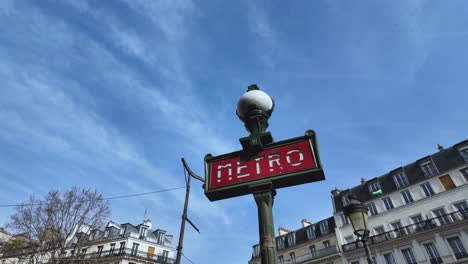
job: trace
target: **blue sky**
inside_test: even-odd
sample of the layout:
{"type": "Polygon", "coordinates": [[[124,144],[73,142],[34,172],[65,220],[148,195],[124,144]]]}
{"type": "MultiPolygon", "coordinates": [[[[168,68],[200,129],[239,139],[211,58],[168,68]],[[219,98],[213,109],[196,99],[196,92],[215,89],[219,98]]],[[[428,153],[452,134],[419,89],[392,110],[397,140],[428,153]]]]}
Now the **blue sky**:
{"type": "MultiPolygon", "coordinates": [[[[251,83],[255,83],[275,99],[276,105],[269,128],[276,140],[299,136],[310,128],[316,130],[327,181],[278,190],[274,207],[274,223],[290,229],[299,229],[302,217],[314,222],[332,215],[330,191],[334,186],[344,189],[357,185],[361,177],[373,178],[436,151],[436,143],[449,146],[467,138],[468,124],[466,106],[468,95],[468,1],[436,1],[231,1],[17,1],[3,0],[0,4],[0,183],[0,204],[14,204],[25,200],[31,195],[42,196],[52,188],[65,189],[74,185],[96,188],[106,196],[122,195],[184,186],[180,157],[185,157],[195,172],[203,175],[203,157],[207,152],[216,155],[241,149],[237,139],[248,134],[235,114],[237,100],[251,83]]],[[[250,259],[251,246],[258,242],[256,207],[252,195],[214,202],[208,202],[198,182],[194,183],[188,214],[201,230],[201,235],[187,227],[184,253],[196,263],[244,263],[250,259]]],[[[145,209],[155,225],[178,237],[184,190],[111,201],[112,219],[119,222],[141,223],[145,209]]],[[[0,227],[5,224],[13,210],[0,207],[0,227]]]]}

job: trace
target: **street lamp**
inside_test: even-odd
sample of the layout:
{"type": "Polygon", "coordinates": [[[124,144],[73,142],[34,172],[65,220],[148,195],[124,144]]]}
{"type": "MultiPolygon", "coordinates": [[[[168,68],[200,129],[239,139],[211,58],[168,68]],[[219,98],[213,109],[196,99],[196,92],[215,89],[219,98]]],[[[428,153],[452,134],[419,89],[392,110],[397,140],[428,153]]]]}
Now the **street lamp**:
{"type": "MultiPolygon", "coordinates": [[[[239,100],[236,112],[237,115],[244,124],[250,135],[239,140],[244,150],[250,157],[261,151],[263,147],[273,142],[273,139],[270,132],[266,132],[268,125],[268,121],[274,109],[274,101],[269,95],[259,89],[256,84],[249,86],[247,92],[242,95],[239,100]]],[[[261,264],[277,264],[276,242],[274,232],[274,227],[272,209],[276,192],[272,183],[267,180],[256,185],[248,186],[252,191],[258,209],[261,264]]]]}
{"type": "Polygon", "coordinates": [[[368,226],[368,210],[367,206],[362,204],[355,195],[349,195],[349,204],[344,207],[343,211],[346,217],[348,217],[354,229],[354,233],[363,244],[366,254],[368,264],[373,264],[372,260],[370,256],[369,248],[367,244],[370,232],[368,226]]]}
{"type": "Polygon", "coordinates": [[[239,118],[244,124],[246,128],[250,133],[250,136],[239,139],[244,150],[247,150],[251,153],[259,150],[265,145],[273,142],[273,140],[270,132],[265,132],[268,126],[268,121],[274,109],[274,101],[269,95],[259,89],[257,85],[254,84],[249,86],[247,92],[240,97],[237,108],[236,113],[239,118]]]}

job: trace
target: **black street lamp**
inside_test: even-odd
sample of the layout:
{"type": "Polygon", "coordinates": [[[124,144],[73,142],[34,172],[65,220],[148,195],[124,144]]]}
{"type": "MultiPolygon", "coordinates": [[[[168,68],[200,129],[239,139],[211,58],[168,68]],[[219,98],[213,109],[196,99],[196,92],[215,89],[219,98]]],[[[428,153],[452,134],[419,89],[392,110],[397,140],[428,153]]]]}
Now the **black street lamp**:
{"type": "Polygon", "coordinates": [[[368,226],[368,210],[367,206],[362,204],[355,195],[349,195],[349,201],[348,205],[344,207],[343,211],[346,217],[348,217],[354,229],[354,233],[363,244],[366,254],[368,264],[372,264],[373,262],[370,256],[369,248],[367,243],[369,236],[370,232],[368,226]]]}

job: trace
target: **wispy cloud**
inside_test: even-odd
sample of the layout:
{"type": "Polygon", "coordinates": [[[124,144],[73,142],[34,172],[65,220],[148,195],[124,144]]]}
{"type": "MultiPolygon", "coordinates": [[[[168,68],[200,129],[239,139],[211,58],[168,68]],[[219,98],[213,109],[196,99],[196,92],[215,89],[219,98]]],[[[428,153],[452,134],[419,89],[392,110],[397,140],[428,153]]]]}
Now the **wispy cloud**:
{"type": "Polygon", "coordinates": [[[283,51],[282,50],[278,35],[278,34],[274,29],[268,15],[268,11],[266,7],[259,4],[261,2],[248,1],[248,15],[249,23],[252,27],[251,29],[254,35],[254,48],[256,53],[260,58],[268,69],[275,69],[279,53],[283,51]]]}

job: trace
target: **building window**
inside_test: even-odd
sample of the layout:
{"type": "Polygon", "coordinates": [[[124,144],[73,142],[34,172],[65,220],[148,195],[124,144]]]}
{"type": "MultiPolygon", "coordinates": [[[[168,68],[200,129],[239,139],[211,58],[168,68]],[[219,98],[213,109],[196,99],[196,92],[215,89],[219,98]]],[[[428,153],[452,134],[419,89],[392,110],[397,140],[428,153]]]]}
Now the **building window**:
{"type": "Polygon", "coordinates": [[[296,264],[296,261],[295,254],[296,253],[292,252],[290,253],[289,253],[291,264],[296,264]]]}
{"type": "Polygon", "coordinates": [[[98,246],[97,256],[100,257],[102,254],[103,249],[103,245],[99,245],[101,246],[98,246]]]}
{"type": "Polygon", "coordinates": [[[386,210],[389,210],[394,208],[392,201],[390,197],[386,197],[382,199],[384,203],[386,210]]]}
{"type": "Polygon", "coordinates": [[[120,242],[119,254],[121,254],[125,253],[125,242],[120,242]]]}
{"type": "Polygon", "coordinates": [[[167,263],[169,251],[167,250],[163,250],[163,256],[162,254],[163,259],[163,263],[167,263]]]}
{"type": "Polygon", "coordinates": [[[253,245],[253,255],[254,257],[258,257],[260,254],[260,247],[259,245],[255,245],[254,247],[253,245]]]}
{"type": "Polygon", "coordinates": [[[424,244],[424,246],[429,257],[429,260],[431,264],[436,264],[443,263],[443,262],[438,252],[436,247],[435,247],[434,243],[431,242],[431,243],[424,244]]]}
{"type": "Polygon", "coordinates": [[[83,248],[81,251],[81,253],[83,256],[86,255],[87,249],[88,248],[83,248]]]}
{"type": "Polygon", "coordinates": [[[331,246],[330,242],[331,241],[327,240],[323,242],[324,248],[327,248],[331,246]]]}
{"type": "Polygon", "coordinates": [[[120,229],[119,234],[120,236],[124,236],[126,231],[126,226],[124,226],[120,229]]]}
{"type": "Polygon", "coordinates": [[[276,243],[277,241],[277,247],[278,251],[280,249],[284,249],[284,236],[280,237],[278,237],[276,243]]]}
{"type": "Polygon", "coordinates": [[[316,249],[315,245],[311,245],[309,248],[310,250],[310,252],[313,258],[314,257],[316,256],[316,249]]]}
{"type": "Polygon", "coordinates": [[[360,264],[359,261],[352,261],[351,264],[360,264]]]}
{"type": "Polygon", "coordinates": [[[313,225],[311,225],[306,228],[307,238],[310,240],[315,239],[315,226],[313,225]]]}
{"type": "Polygon", "coordinates": [[[321,234],[327,234],[329,231],[328,225],[328,221],[324,221],[320,222],[320,228],[321,234]]]}
{"type": "Polygon", "coordinates": [[[429,161],[422,163],[420,166],[425,176],[425,177],[429,177],[434,176],[438,174],[438,171],[435,165],[432,161],[429,161]]]}
{"type": "Polygon", "coordinates": [[[464,177],[466,182],[467,181],[468,183],[468,167],[466,168],[464,168],[460,170],[461,173],[464,177]]]}
{"type": "Polygon", "coordinates": [[[395,237],[400,237],[401,235],[405,235],[406,233],[404,227],[403,229],[400,221],[398,221],[390,224],[392,228],[393,233],[395,237]]]}
{"type": "Polygon", "coordinates": [[[440,208],[440,209],[433,210],[433,213],[438,220],[440,225],[442,225],[450,223],[450,220],[447,215],[444,208],[440,208]]]}
{"type": "Polygon", "coordinates": [[[71,250],[70,255],[71,256],[73,257],[75,254],[75,250],[71,250]]]}
{"type": "Polygon", "coordinates": [[[342,196],[342,200],[343,206],[344,206],[348,205],[349,201],[349,196],[350,195],[346,194],[342,196]]]}
{"type": "Polygon", "coordinates": [[[445,175],[440,177],[439,178],[439,179],[441,183],[446,191],[453,189],[456,187],[452,179],[449,175],[445,175]]]}
{"type": "Polygon", "coordinates": [[[404,190],[406,191],[402,191],[401,193],[405,202],[405,204],[408,204],[414,202],[414,200],[412,196],[410,191],[408,190],[404,190]]]}
{"type": "Polygon", "coordinates": [[[374,228],[375,235],[379,235],[385,233],[385,231],[383,226],[379,226],[379,227],[374,228]]]}
{"type": "Polygon", "coordinates": [[[114,243],[110,244],[110,246],[109,255],[113,255],[114,253],[115,247],[115,243],[114,243]]]}
{"type": "Polygon", "coordinates": [[[109,230],[105,230],[104,235],[104,236],[106,239],[109,235],[110,230],[109,232],[109,230]]]}
{"type": "Polygon", "coordinates": [[[395,174],[394,173],[393,178],[394,182],[397,188],[401,188],[408,185],[409,184],[408,180],[406,176],[403,172],[400,172],[395,174]]]}
{"type": "Polygon", "coordinates": [[[377,209],[375,205],[375,203],[370,203],[366,206],[368,206],[369,212],[369,216],[377,215],[378,213],[377,209]]]}
{"type": "Polygon", "coordinates": [[[163,245],[164,243],[165,236],[165,232],[160,230],[159,230],[157,231],[156,232],[156,237],[157,243],[163,245]]]}
{"type": "Polygon", "coordinates": [[[379,182],[372,182],[374,183],[370,183],[368,186],[369,190],[369,192],[372,194],[380,190],[381,189],[380,186],[379,182]]]}
{"type": "Polygon", "coordinates": [[[451,237],[453,238],[448,238],[447,240],[457,260],[459,259],[466,258],[468,257],[468,256],[467,252],[462,243],[459,237],[451,237]]]}
{"type": "Polygon", "coordinates": [[[143,227],[140,227],[140,231],[139,233],[140,239],[142,239],[146,238],[147,228],[143,227]]]}
{"type": "Polygon", "coordinates": [[[296,233],[292,232],[291,233],[287,235],[287,238],[289,247],[294,246],[296,244],[295,241],[296,243],[295,238],[295,234],[296,233]]]}
{"type": "Polygon", "coordinates": [[[278,255],[278,260],[279,264],[284,264],[284,258],[281,254],[279,257],[278,255]]]}
{"type": "Polygon", "coordinates": [[[425,192],[426,197],[432,196],[434,193],[433,189],[429,182],[427,182],[425,183],[420,185],[423,190],[424,194],[425,192]]]}
{"type": "Polygon", "coordinates": [[[392,253],[386,253],[388,254],[383,254],[384,260],[385,258],[385,263],[388,264],[396,264],[392,253]]]}
{"type": "Polygon", "coordinates": [[[418,214],[420,215],[411,216],[410,218],[413,224],[416,225],[417,228],[423,228],[425,226],[424,221],[422,215],[418,214]]]}
{"type": "Polygon", "coordinates": [[[131,251],[131,255],[133,256],[137,255],[138,251],[139,244],[137,243],[133,243],[131,251]]]}
{"type": "Polygon", "coordinates": [[[341,223],[343,226],[349,224],[348,219],[344,214],[345,213],[341,213],[340,215],[341,223]]]}
{"type": "Polygon", "coordinates": [[[457,212],[458,212],[457,215],[464,219],[468,218],[468,205],[466,201],[461,201],[463,202],[460,202],[453,204],[457,212]]]}
{"type": "Polygon", "coordinates": [[[417,264],[416,258],[415,257],[411,249],[412,248],[401,249],[403,255],[406,262],[406,264],[417,264]]]}
{"type": "Polygon", "coordinates": [[[458,149],[459,152],[462,157],[463,157],[464,161],[468,163],[468,146],[464,146],[464,147],[458,149]]]}

